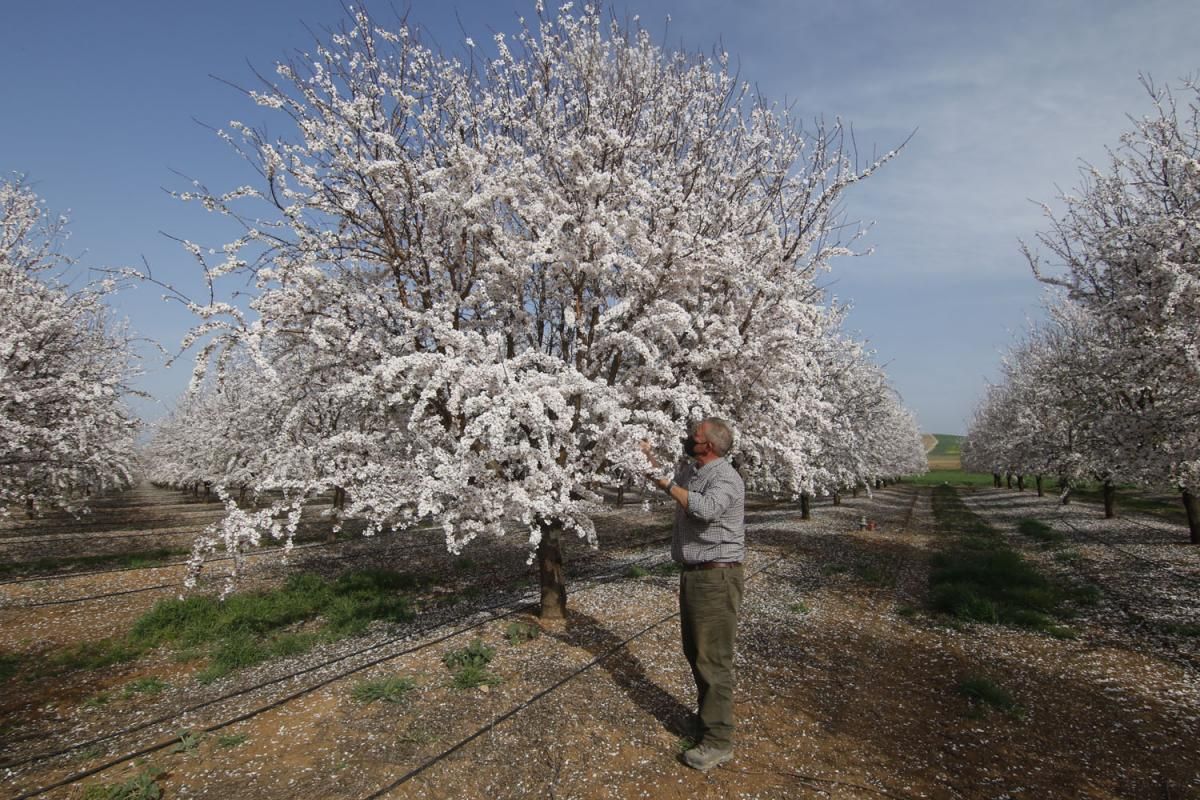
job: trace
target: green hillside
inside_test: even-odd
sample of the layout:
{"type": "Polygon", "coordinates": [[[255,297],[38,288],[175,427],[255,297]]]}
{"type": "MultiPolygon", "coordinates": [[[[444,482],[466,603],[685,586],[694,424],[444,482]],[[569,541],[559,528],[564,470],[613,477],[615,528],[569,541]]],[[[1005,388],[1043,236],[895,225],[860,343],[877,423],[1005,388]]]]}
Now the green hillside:
{"type": "Polygon", "coordinates": [[[931,459],[937,457],[953,457],[956,461],[959,457],[961,452],[961,443],[965,437],[960,435],[954,435],[937,433],[932,435],[937,441],[933,449],[929,451],[928,455],[931,459]]]}

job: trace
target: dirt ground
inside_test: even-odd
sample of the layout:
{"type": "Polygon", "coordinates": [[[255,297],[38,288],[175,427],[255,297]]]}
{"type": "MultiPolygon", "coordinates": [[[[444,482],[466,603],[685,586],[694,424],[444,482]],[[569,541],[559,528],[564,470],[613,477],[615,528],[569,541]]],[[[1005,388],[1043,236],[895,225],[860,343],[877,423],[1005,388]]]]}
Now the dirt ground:
{"type": "MultiPolygon", "coordinates": [[[[813,521],[801,521],[795,507],[761,504],[748,515],[747,590],[739,629],[736,756],[705,775],[680,764],[683,725],[695,695],[679,645],[674,576],[619,572],[620,546],[601,550],[617,567],[611,578],[573,585],[566,623],[544,624],[540,637],[513,645],[504,636],[513,619],[537,622],[526,613],[503,617],[486,613],[402,636],[376,631],[379,662],[344,678],[326,667],[100,744],[0,769],[7,795],[16,797],[191,730],[196,732],[273,701],[275,707],[54,789],[47,797],[82,797],[89,786],[122,783],[153,766],[164,797],[623,798],[1200,798],[1200,664],[1190,639],[1142,638],[1108,606],[1072,622],[1079,637],[1065,640],[1001,627],[952,625],[924,611],[930,555],[939,545],[926,490],[900,486],[816,508],[813,521]],[[441,655],[477,637],[495,648],[495,686],[454,690],[441,655]],[[399,703],[355,702],[349,691],[359,681],[386,676],[408,677],[417,687],[399,703]],[[959,686],[977,676],[1008,689],[1018,706],[1005,712],[966,698],[959,686]],[[857,529],[864,515],[879,523],[874,532],[857,529]],[[330,682],[287,701],[286,697],[323,680],[330,682]],[[471,631],[438,641],[470,624],[471,631]]],[[[3,764],[121,730],[215,692],[295,671],[297,663],[274,663],[202,688],[190,677],[197,668],[160,654],[131,666],[30,685],[18,675],[4,682],[3,764]],[[85,708],[84,698],[148,675],[162,675],[172,688],[153,699],[122,699],[103,709],[85,708]]],[[[0,586],[0,648],[10,652],[119,630],[156,600],[156,591],[89,603],[21,610],[21,584],[0,586]]],[[[667,509],[633,509],[606,521],[643,530],[667,522],[667,509]]],[[[1007,508],[1026,499],[990,489],[979,511],[1008,526],[1007,508]]],[[[1196,570],[1197,551],[1165,543],[1178,570],[1196,570]]],[[[567,557],[580,565],[587,555],[577,547],[567,557]]],[[[136,572],[119,580],[162,580],[136,572]]],[[[314,663],[336,651],[308,655],[314,663]]]]}

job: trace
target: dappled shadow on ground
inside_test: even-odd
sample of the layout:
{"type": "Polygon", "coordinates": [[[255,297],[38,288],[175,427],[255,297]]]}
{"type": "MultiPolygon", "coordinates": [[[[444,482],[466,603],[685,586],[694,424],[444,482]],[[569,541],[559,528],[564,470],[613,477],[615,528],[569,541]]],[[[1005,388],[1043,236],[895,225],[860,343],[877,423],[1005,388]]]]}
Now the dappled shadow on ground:
{"type": "MultiPolygon", "coordinates": [[[[600,659],[597,666],[609,673],[615,685],[639,708],[660,722],[665,729],[677,735],[683,735],[690,710],[670,693],[651,680],[639,659],[627,648],[621,647],[624,638],[615,634],[594,617],[569,610],[565,630],[549,633],[555,638],[567,645],[584,649],[600,659]]],[[[674,621],[667,621],[663,625],[670,625],[674,621]]]]}
{"type": "Polygon", "coordinates": [[[756,744],[744,749],[748,766],[794,774],[836,776],[840,782],[876,783],[909,797],[908,787],[935,797],[1015,797],[1019,788],[1029,797],[1199,797],[1192,744],[1199,732],[1192,708],[1162,703],[1171,682],[1186,678],[1177,667],[1129,652],[1101,650],[1013,630],[986,628],[964,634],[861,613],[855,604],[836,602],[806,624],[782,635],[742,637],[744,737],[756,744]],[[972,677],[1009,693],[1014,705],[1007,711],[969,700],[961,688],[972,677]],[[1158,671],[1160,689],[1141,693],[1143,680],[1158,671]]]}

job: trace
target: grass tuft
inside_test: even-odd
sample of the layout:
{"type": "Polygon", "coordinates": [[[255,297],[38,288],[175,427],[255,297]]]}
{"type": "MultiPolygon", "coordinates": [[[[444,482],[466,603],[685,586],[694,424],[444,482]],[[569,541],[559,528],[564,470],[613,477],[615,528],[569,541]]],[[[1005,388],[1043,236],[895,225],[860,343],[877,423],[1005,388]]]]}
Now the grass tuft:
{"type": "Polygon", "coordinates": [[[467,689],[485,685],[496,685],[501,680],[486,669],[495,654],[494,648],[489,647],[480,639],[476,639],[466,647],[446,653],[443,657],[443,662],[453,675],[453,687],[460,689],[467,689]]]}
{"type": "Polygon", "coordinates": [[[82,795],[83,800],[157,800],[162,797],[162,790],[156,781],[165,773],[164,769],[152,766],[146,766],[126,782],[117,784],[97,784],[86,787],[82,795]]]}
{"type": "Polygon", "coordinates": [[[1023,716],[1024,711],[1016,702],[1010,692],[988,677],[980,675],[974,675],[968,677],[959,684],[958,689],[959,693],[970,700],[977,709],[984,709],[989,708],[999,710],[1014,716],[1023,716]]]}
{"type": "Polygon", "coordinates": [[[126,697],[131,697],[135,695],[156,695],[161,693],[170,685],[156,677],[145,677],[131,682],[124,687],[123,694],[126,697]]]}
{"type": "Polygon", "coordinates": [[[510,644],[515,645],[538,638],[541,632],[540,627],[536,624],[518,621],[514,621],[509,624],[505,631],[505,635],[510,644]]]}
{"type": "Polygon", "coordinates": [[[1018,531],[1024,535],[1034,539],[1046,546],[1053,546],[1060,545],[1064,539],[1063,535],[1042,521],[1034,519],[1020,519],[1017,525],[1018,531]]]}

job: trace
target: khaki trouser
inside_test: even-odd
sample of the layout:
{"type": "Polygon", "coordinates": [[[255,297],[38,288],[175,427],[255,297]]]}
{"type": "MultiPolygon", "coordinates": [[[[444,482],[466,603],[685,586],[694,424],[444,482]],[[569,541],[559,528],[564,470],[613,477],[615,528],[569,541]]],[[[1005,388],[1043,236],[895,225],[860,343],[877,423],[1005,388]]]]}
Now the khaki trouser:
{"type": "Polygon", "coordinates": [[[733,659],[737,617],[743,595],[744,567],[738,567],[687,571],[680,576],[680,606],[683,649],[690,665],[697,686],[701,741],[721,747],[731,747],[734,727],[733,712],[733,659]]]}

